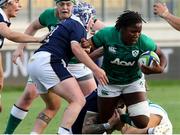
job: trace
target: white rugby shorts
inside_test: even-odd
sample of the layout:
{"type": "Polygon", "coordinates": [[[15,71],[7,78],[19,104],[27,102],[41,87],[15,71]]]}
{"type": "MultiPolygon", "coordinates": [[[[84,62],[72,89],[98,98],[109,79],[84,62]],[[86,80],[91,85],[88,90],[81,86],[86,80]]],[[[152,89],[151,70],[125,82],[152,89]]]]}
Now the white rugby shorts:
{"type": "Polygon", "coordinates": [[[79,63],[75,64],[68,64],[67,68],[74,77],[78,80],[84,80],[91,79],[93,76],[93,74],[91,70],[86,66],[82,63],[79,63]]]}
{"type": "Polygon", "coordinates": [[[28,72],[30,76],[30,77],[37,87],[38,91],[38,93],[42,94],[43,93],[47,93],[49,89],[56,85],[62,81],[68,78],[73,77],[67,69],[65,65],[63,60],[61,59],[60,58],[59,62],[52,62],[50,61],[54,58],[52,56],[49,52],[41,51],[36,53],[30,58],[28,65],[28,72]]]}
{"type": "Polygon", "coordinates": [[[98,93],[98,96],[101,97],[116,97],[122,95],[120,94],[125,94],[139,92],[146,92],[145,81],[144,76],[142,76],[141,79],[138,80],[129,84],[123,85],[107,85],[103,86],[99,84],[97,89],[98,93]]]}

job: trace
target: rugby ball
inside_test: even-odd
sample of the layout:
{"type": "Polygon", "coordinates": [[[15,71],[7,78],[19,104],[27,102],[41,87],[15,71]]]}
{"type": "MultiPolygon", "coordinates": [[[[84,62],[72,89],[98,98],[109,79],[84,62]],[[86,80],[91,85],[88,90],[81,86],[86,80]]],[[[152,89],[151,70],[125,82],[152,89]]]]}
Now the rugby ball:
{"type": "Polygon", "coordinates": [[[159,65],[160,61],[160,60],[157,54],[153,51],[145,51],[147,52],[142,53],[139,58],[138,61],[139,66],[144,65],[149,67],[153,67],[153,61],[156,61],[159,65]]]}

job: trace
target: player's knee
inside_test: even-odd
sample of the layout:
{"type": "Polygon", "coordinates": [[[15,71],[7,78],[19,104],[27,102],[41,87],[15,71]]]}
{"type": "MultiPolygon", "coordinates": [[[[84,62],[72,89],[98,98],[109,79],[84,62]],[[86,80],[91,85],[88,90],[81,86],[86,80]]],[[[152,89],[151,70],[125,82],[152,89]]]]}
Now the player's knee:
{"type": "Polygon", "coordinates": [[[25,102],[31,102],[38,96],[36,91],[34,87],[26,87],[26,88],[23,98],[25,102]]]}
{"type": "Polygon", "coordinates": [[[86,100],[83,96],[80,100],[79,98],[78,104],[79,102],[79,105],[83,107],[86,103],[86,100]]]}
{"type": "Polygon", "coordinates": [[[75,103],[82,107],[86,104],[86,101],[84,97],[80,97],[82,98],[78,98],[77,100],[74,100],[74,104],[75,103]]]}
{"type": "Polygon", "coordinates": [[[143,101],[129,106],[128,107],[129,116],[131,117],[133,122],[132,123],[133,125],[139,128],[143,128],[147,127],[149,121],[150,113],[148,103],[147,101],[143,101]]]}

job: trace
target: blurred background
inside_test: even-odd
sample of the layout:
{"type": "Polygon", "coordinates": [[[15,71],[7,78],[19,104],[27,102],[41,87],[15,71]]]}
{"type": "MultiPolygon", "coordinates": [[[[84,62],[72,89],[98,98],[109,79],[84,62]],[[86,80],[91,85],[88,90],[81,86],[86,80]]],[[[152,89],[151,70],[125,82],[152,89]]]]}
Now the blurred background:
{"type": "MultiPolygon", "coordinates": [[[[124,10],[132,10],[137,11],[142,14],[143,18],[148,22],[143,24],[143,32],[154,40],[158,45],[162,47],[162,48],[165,53],[168,60],[168,65],[166,69],[164,74],[158,75],[150,75],[146,77],[151,79],[166,80],[180,80],[180,73],[179,71],[180,67],[180,63],[178,59],[180,56],[179,52],[180,50],[179,45],[180,47],[180,33],[174,29],[165,21],[161,18],[153,14],[153,3],[161,1],[159,0],[83,0],[91,4],[96,8],[97,12],[97,18],[103,21],[108,25],[114,25],[117,18],[124,10]]],[[[17,85],[22,84],[26,82],[27,74],[26,66],[30,56],[34,51],[38,47],[34,45],[29,45],[25,51],[25,55],[24,62],[17,65],[12,64],[12,51],[16,48],[17,44],[6,40],[6,43],[1,51],[2,51],[3,55],[4,70],[5,80],[5,84],[17,85]]],[[[55,6],[54,0],[21,0],[22,9],[18,14],[17,18],[11,20],[12,23],[11,28],[17,31],[23,32],[30,22],[38,18],[41,13],[47,8],[55,6]]],[[[160,0],[166,3],[171,13],[176,14],[174,15],[180,16],[180,0],[160,0]]],[[[41,35],[47,33],[47,29],[43,29],[36,34],[41,35]]]]}
{"type": "MultiPolygon", "coordinates": [[[[89,3],[90,3],[96,8],[97,12],[97,17],[102,19],[102,21],[111,21],[115,20],[118,15],[124,10],[129,9],[134,10],[139,12],[143,15],[145,19],[149,21],[160,20],[158,17],[155,17],[152,11],[153,5],[156,1],[166,2],[167,5],[169,10],[173,13],[177,15],[180,15],[180,9],[178,8],[180,5],[180,1],[178,0],[84,0],[89,3]]],[[[19,17],[15,20],[18,20],[23,18],[23,21],[28,22],[32,21],[34,19],[46,8],[52,7],[56,5],[55,4],[53,0],[21,0],[22,8],[21,13],[20,11],[19,17]]]]}

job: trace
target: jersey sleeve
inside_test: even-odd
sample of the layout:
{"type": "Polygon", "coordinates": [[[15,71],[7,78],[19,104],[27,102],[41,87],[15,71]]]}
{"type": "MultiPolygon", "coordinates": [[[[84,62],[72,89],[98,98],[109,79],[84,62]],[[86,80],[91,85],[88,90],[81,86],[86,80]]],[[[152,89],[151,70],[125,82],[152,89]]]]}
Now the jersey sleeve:
{"type": "Polygon", "coordinates": [[[156,51],[157,47],[156,43],[150,38],[143,34],[142,33],[140,41],[142,46],[140,47],[144,50],[142,51],[149,51],[147,50],[152,51],[156,51]]]}
{"type": "Polygon", "coordinates": [[[80,43],[82,38],[86,38],[86,34],[87,36],[86,32],[87,33],[85,29],[81,24],[77,22],[78,23],[73,23],[72,28],[71,26],[72,29],[70,34],[70,38],[71,42],[74,42],[75,41],[80,43]]]}
{"type": "Polygon", "coordinates": [[[46,10],[40,14],[39,19],[40,24],[45,27],[47,27],[47,21],[46,23],[50,10],[51,10],[53,9],[48,9],[46,10]]]}
{"type": "Polygon", "coordinates": [[[0,14],[0,22],[4,22],[3,16],[0,14]]]}
{"type": "Polygon", "coordinates": [[[98,48],[104,45],[105,43],[104,36],[105,36],[104,32],[105,33],[104,29],[99,30],[92,38],[92,42],[93,41],[95,47],[98,48]]]}

